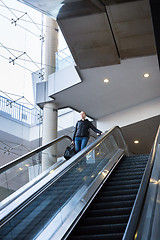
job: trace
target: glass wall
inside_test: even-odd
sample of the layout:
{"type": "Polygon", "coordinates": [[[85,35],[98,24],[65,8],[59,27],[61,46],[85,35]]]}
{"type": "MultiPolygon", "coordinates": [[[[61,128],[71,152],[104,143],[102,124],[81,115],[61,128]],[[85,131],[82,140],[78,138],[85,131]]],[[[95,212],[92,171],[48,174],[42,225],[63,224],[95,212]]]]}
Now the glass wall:
{"type": "Polygon", "coordinates": [[[41,145],[42,127],[42,112],[35,102],[35,90],[36,82],[43,80],[44,70],[44,58],[45,28],[43,22],[44,16],[39,12],[15,0],[4,0],[0,2],[0,27],[1,31],[0,40],[0,68],[1,70],[0,97],[0,166],[1,166],[35,148],[41,145]]]}

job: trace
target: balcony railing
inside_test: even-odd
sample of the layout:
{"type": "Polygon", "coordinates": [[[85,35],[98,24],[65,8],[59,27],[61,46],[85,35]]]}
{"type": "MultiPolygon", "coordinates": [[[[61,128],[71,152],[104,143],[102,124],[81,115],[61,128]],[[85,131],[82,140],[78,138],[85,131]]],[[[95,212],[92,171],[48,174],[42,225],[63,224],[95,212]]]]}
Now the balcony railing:
{"type": "Polygon", "coordinates": [[[68,47],[64,48],[64,49],[57,52],[56,55],[56,71],[58,71],[64,68],[73,64],[74,64],[74,60],[68,47]]]}
{"type": "Polygon", "coordinates": [[[41,123],[42,120],[41,111],[36,108],[31,108],[31,109],[12,100],[6,98],[2,96],[0,96],[0,115],[9,119],[10,119],[29,125],[35,125],[39,123],[41,123]]]}

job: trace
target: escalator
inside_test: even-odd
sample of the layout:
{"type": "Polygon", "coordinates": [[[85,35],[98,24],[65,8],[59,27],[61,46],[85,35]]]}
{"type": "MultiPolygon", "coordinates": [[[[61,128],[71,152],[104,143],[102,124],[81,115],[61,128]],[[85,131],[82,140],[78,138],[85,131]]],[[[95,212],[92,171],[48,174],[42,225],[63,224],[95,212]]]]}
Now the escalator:
{"type": "Polygon", "coordinates": [[[141,156],[123,157],[123,158],[114,170],[113,172],[93,201],[73,231],[67,239],[84,240],[121,240],[124,234],[125,229],[136,197],[148,159],[148,155],[143,155],[141,156]]]}
{"type": "MultiPolygon", "coordinates": [[[[122,239],[128,230],[130,237],[134,232],[130,235],[129,229],[137,225],[139,215],[133,216],[137,213],[136,206],[140,210],[150,174],[151,169],[154,161],[155,151],[150,155],[128,156],[128,150],[121,131],[119,127],[115,127],[108,132],[101,136],[88,146],[69,160],[52,167],[16,191],[1,202],[1,220],[0,239],[3,240],[31,240],[35,239],[40,240],[46,240],[50,239],[55,240],[65,239],[86,240],[93,239],[118,240],[122,239]],[[132,218],[135,220],[133,225],[132,218]],[[141,191],[143,195],[140,195],[141,191]],[[131,223],[128,227],[129,222],[131,223]]],[[[26,161],[30,161],[31,155],[37,154],[43,158],[40,154],[46,147],[50,147],[52,143],[35,151],[21,158],[0,170],[6,176],[8,170],[10,174],[12,167],[17,168],[17,164],[22,164],[25,158],[25,165],[28,165],[26,161]]],[[[155,145],[157,147],[157,139],[155,145]]],[[[133,238],[126,238],[127,240],[133,238]]]]}
{"type": "MultiPolygon", "coordinates": [[[[33,236],[37,235],[43,228],[45,224],[47,224],[53,216],[55,216],[57,209],[59,209],[73,196],[77,189],[80,189],[84,184],[87,177],[89,178],[93,172],[95,167],[94,164],[86,168],[85,160],[82,160],[79,164],[74,167],[49,187],[38,196],[28,205],[21,211],[17,214],[1,228],[1,239],[16,239],[20,240],[21,239],[25,240],[33,239],[33,236]]],[[[102,161],[99,161],[97,168],[98,172],[103,168],[102,161]]]]}

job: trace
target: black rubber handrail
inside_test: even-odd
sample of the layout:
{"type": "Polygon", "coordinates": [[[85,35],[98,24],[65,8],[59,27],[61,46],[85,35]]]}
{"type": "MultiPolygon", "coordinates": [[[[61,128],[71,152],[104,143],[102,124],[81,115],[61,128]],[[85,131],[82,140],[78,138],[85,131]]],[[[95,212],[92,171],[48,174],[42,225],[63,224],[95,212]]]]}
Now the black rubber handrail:
{"type": "Polygon", "coordinates": [[[7,164],[2,166],[1,168],[0,166],[0,174],[16,165],[19,163],[20,163],[36,154],[40,152],[57,143],[61,141],[66,138],[66,139],[70,139],[68,140],[72,141],[71,137],[68,136],[68,135],[65,135],[61,136],[44,145],[37,148],[22,156],[12,161],[7,164]]]}

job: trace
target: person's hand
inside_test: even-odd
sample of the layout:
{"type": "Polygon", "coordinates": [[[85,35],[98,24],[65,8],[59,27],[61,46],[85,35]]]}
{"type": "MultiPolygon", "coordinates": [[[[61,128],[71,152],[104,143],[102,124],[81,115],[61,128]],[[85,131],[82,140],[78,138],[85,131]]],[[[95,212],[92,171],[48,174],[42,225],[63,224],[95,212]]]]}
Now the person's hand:
{"type": "Polygon", "coordinates": [[[73,146],[75,144],[73,140],[72,142],[73,146]]]}

